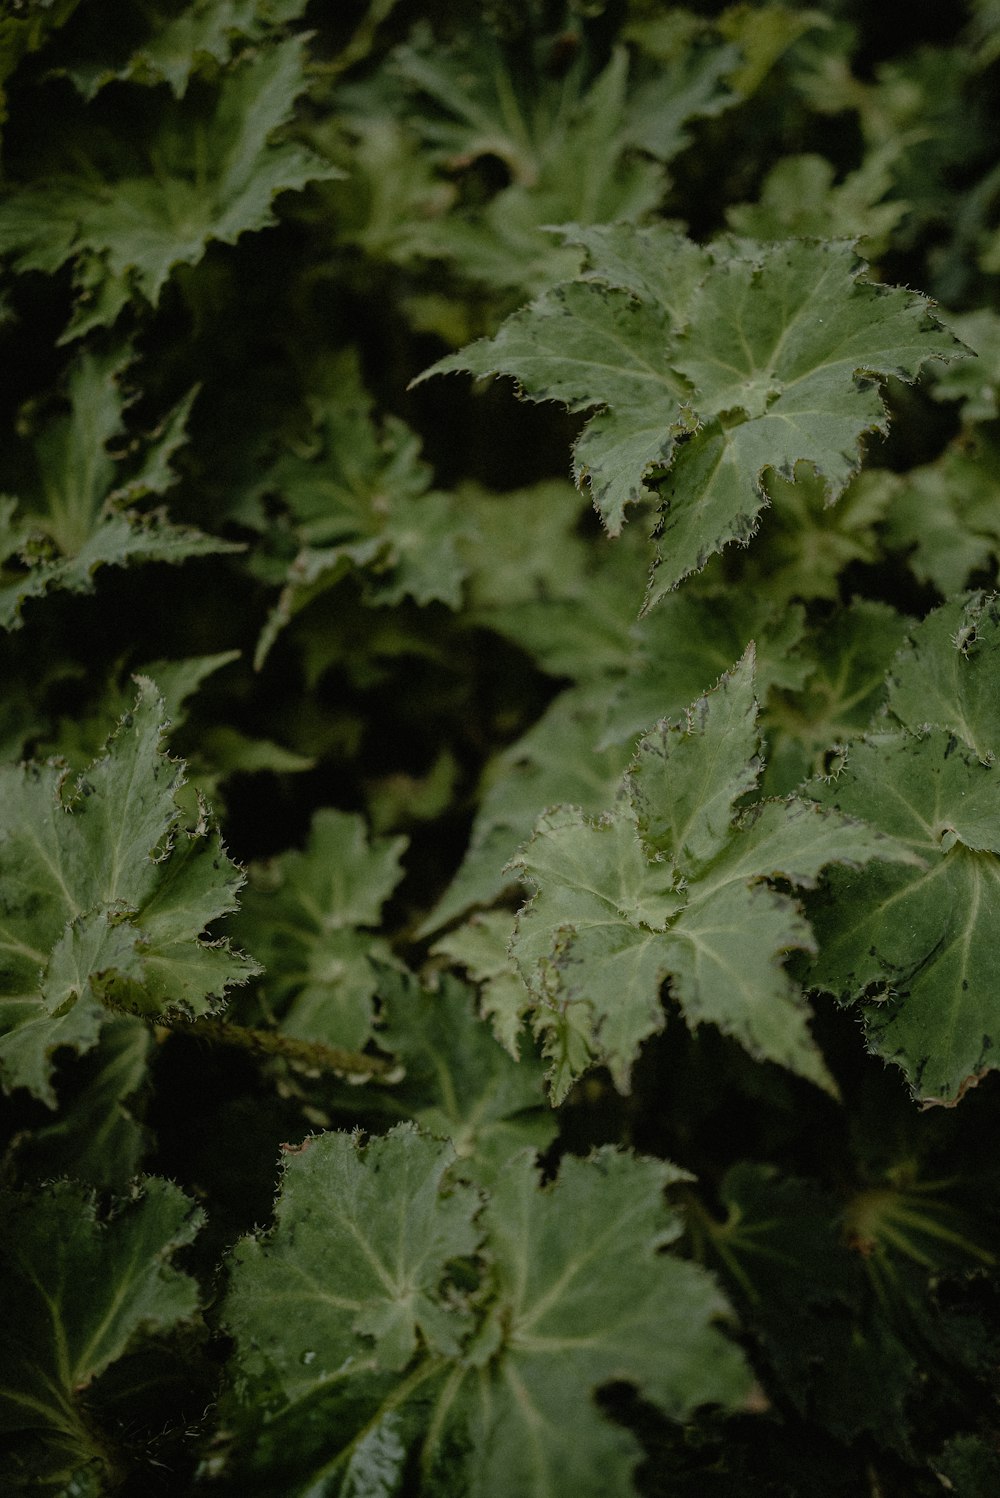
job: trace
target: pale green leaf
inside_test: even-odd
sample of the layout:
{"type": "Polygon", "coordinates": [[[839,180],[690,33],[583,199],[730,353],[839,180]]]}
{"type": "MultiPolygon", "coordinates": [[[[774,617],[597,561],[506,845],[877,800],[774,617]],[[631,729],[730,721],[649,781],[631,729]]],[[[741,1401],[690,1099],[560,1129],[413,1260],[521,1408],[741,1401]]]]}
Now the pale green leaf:
{"type": "Polygon", "coordinates": [[[243,874],[227,858],[217,835],[204,821],[189,831],[177,803],[184,768],[162,752],[163,707],[150,682],[141,682],[137,703],[108,741],[104,753],[73,781],[59,764],[7,766],[0,848],[0,948],[5,955],[0,1013],[0,1048],[6,1086],[24,1086],[52,1104],[52,1052],[65,1044],[81,1052],[93,1046],[114,1008],[147,1014],[204,1012],[233,984],[244,982],[257,966],[223,942],[202,939],[206,926],[234,909],[243,874]]]}
{"type": "Polygon", "coordinates": [[[550,1062],[549,1078],[554,1103],[561,1101],[585,1063],[574,1044],[574,1028],[584,1040],[583,1059],[588,1051],[606,1061],[619,1088],[626,1091],[631,1065],[643,1041],[664,1026],[659,990],[669,971],[670,950],[661,933],[685,903],[672,865],[646,861],[631,819],[624,815],[593,823],[572,809],[556,810],[540,818],[534,837],[518,856],[517,866],[536,893],[519,915],[512,951],[533,999],[535,1031],[544,1037],[543,1053],[550,1062]]]}
{"type": "Polygon", "coordinates": [[[7,1291],[15,1308],[0,1354],[0,1424],[7,1448],[0,1470],[16,1492],[50,1484],[53,1491],[73,1492],[75,1473],[91,1466],[108,1485],[114,1480],[111,1449],[86,1407],[87,1392],[102,1373],[142,1343],[194,1318],[198,1308],[197,1282],[171,1265],[173,1255],[194,1238],[202,1216],[190,1199],[168,1180],[149,1179],[110,1214],[99,1217],[92,1194],[74,1183],[56,1182],[27,1197],[6,1197],[0,1241],[7,1291]]]}
{"type": "Polygon", "coordinates": [[[741,1354],[714,1324],[726,1306],[704,1270],[661,1252],[680,1233],[680,1220],[664,1206],[663,1188],[683,1175],[669,1164],[603,1151],[586,1160],[564,1157],[557,1181],[542,1189],[531,1156],[522,1153],[495,1179],[482,1212],[469,1190],[441,1178],[451,1150],[401,1129],[363,1149],[342,1135],[315,1140],[288,1161],[273,1233],[240,1245],[222,1318],[235,1337],[242,1384],[228,1401],[226,1475],[245,1492],[278,1491],[299,1498],[321,1490],[332,1498],[396,1491],[406,1466],[434,1498],[498,1498],[511,1492],[541,1498],[570,1486],[583,1498],[630,1498],[640,1447],[633,1436],[598,1413],[592,1396],[609,1383],[627,1381],[674,1418],[683,1418],[702,1402],[736,1405],[748,1390],[748,1376],[741,1354]],[[482,1243],[483,1256],[466,1270],[467,1310],[448,1275],[450,1257],[482,1243]],[[419,1355],[394,1378],[388,1370],[405,1347],[419,1355]],[[256,1388],[269,1390],[267,1416],[245,1396],[256,1388]],[[440,1333],[439,1316],[450,1329],[452,1351],[440,1333]],[[403,1276],[409,1300],[399,1309],[403,1276]]]}
{"type": "Polygon", "coordinates": [[[449,1496],[471,1491],[479,1498],[502,1498],[514,1491],[534,1498],[566,1490],[585,1498],[632,1498],[637,1447],[633,1437],[595,1413],[590,1395],[611,1381],[626,1381],[674,1419],[682,1419],[703,1402],[735,1404],[749,1387],[742,1356],[711,1322],[725,1314],[725,1304],[711,1280],[698,1267],[661,1252],[680,1231],[677,1216],[663,1207],[662,1188],[682,1174],[666,1162],[640,1159],[605,1148],[586,1160],[565,1156],[556,1182],[540,1191],[532,1164],[522,1156],[497,1182],[483,1217],[495,1262],[496,1318],[505,1331],[505,1344],[488,1380],[464,1380],[459,1407],[474,1444],[464,1471],[449,1473],[446,1443],[424,1457],[432,1478],[431,1491],[449,1496]]]}
{"type": "Polygon", "coordinates": [[[629,790],[639,832],[650,853],[668,853],[686,869],[695,869],[715,856],[728,840],[735,803],[755,787],[760,773],[754,650],[750,646],[731,673],[721,675],[714,691],[698,698],[680,727],[667,726],[650,732],[641,740],[629,773],[629,790]]]}
{"type": "Polygon", "coordinates": [[[859,465],[862,435],[887,427],[878,381],[890,375],[913,381],[924,361],[960,355],[963,347],[932,319],[926,298],[866,282],[848,241],[764,243],[732,239],[698,250],[669,228],[634,230],[624,227],[585,235],[590,267],[576,280],[554,288],[508,319],[496,336],[441,360],[423,375],[455,371],[513,375],[529,400],[557,400],[572,411],[597,410],[575,446],[575,476],[589,481],[595,504],[612,534],[619,532],[627,509],[666,470],[659,564],[648,599],[652,603],[731,540],[746,541],[756,528],[768,471],[791,479],[799,461],[815,467],[829,502],[838,497],[859,465]],[[666,299],[658,291],[676,263],[678,278],[666,299]],[[649,263],[658,253],[662,269],[650,275],[649,263]]]}
{"type": "Polygon", "coordinates": [[[737,667],[689,709],[682,723],[663,722],[643,738],[623,786],[623,806],[596,822],[569,808],[547,813],[515,863],[536,893],[519,915],[512,951],[533,999],[532,1026],[543,1039],[553,1097],[559,1102],[577,1075],[598,1060],[607,1065],[617,1086],[624,1091],[642,1042],[666,1023],[659,993],[666,977],[685,1017],[693,1026],[707,1019],[735,1038],[756,1058],[774,1061],[832,1090],[833,1086],[808,1027],[808,1005],[783,963],[791,950],[813,950],[810,928],[797,901],[764,881],[811,887],[826,864],[844,863],[857,867],[875,859],[919,861],[910,850],[852,816],[826,813],[801,800],[766,801],[735,809],[755,785],[761,769],[751,650],[737,667]]]}

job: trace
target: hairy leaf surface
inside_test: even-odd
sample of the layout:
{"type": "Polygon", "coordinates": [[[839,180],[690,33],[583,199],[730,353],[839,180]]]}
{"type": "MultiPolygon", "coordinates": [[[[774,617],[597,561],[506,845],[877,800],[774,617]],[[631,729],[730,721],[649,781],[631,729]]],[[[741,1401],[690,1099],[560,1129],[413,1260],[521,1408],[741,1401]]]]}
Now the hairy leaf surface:
{"type": "Polygon", "coordinates": [[[863,864],[879,858],[915,860],[913,854],[854,818],[824,813],[801,800],[766,801],[737,812],[737,802],[755,787],[761,768],[751,650],[740,663],[690,709],[682,723],[664,722],[644,737],[625,779],[621,808],[597,821],[567,807],[545,814],[516,863],[537,893],[519,915],[513,951],[534,1000],[533,1027],[543,1037],[554,1098],[560,1101],[575,1078],[595,1060],[607,1064],[618,1087],[624,1090],[642,1041],[664,1026],[659,990],[667,977],[689,1023],[711,1022],[735,1037],[753,1056],[777,1062],[825,1087],[833,1086],[808,1028],[805,999],[782,963],[789,950],[813,948],[809,926],[797,901],[770,886],[773,879],[810,888],[827,863],[863,864]]]}
{"type": "Polygon", "coordinates": [[[269,1237],[240,1244],[223,1315],[237,1342],[244,1376],[269,1381],[275,1411],[263,1427],[246,1423],[249,1408],[239,1412],[235,1476],[249,1490],[305,1494],[322,1481],[325,1491],[347,1498],[363,1473],[392,1492],[410,1452],[422,1476],[422,1490],[447,1498],[517,1492],[540,1498],[571,1477],[576,1493],[629,1495],[638,1448],[633,1437],[598,1414],[591,1399],[601,1385],[627,1379],[675,1418],[707,1399],[734,1404],[747,1388],[742,1357],[711,1323],[726,1307],[704,1271],[660,1252],[681,1226],[662,1201],[663,1187],[681,1174],[668,1164],[603,1151],[586,1161],[566,1157],[556,1183],[541,1189],[531,1155],[522,1154],[495,1180],[482,1210],[469,1188],[447,1182],[450,1148],[402,1128],[360,1150],[347,1136],[325,1136],[288,1160],[275,1229],[269,1237]],[[449,1258],[482,1243],[484,1254],[458,1300],[458,1280],[447,1278],[449,1258]],[[393,1212],[374,1183],[376,1168],[396,1186],[393,1212]]]}
{"type": "Polygon", "coordinates": [[[954,357],[963,347],[933,321],[925,298],[863,280],[849,242],[768,244],[723,239],[703,251],[665,227],[581,232],[590,263],[579,279],[554,288],[508,319],[496,336],[440,360],[430,371],[512,375],[529,400],[558,400],[574,412],[597,409],[574,449],[576,479],[589,482],[596,506],[613,535],[653,474],[667,471],[659,563],[648,598],[653,602],[730,541],[749,539],[764,501],[763,480],[769,470],[791,479],[797,462],[809,462],[820,476],[829,502],[838,497],[859,465],[861,436],[887,426],[877,380],[893,375],[912,381],[926,359],[954,357]]]}
{"type": "Polygon", "coordinates": [[[257,966],[223,941],[206,941],[202,935],[209,924],[234,909],[243,875],[227,857],[218,837],[204,820],[189,831],[175,798],[183,782],[182,766],[162,752],[163,706],[151,683],[142,680],[134,711],[124,718],[99,758],[72,782],[59,764],[4,766],[3,820],[0,829],[0,949],[4,953],[0,1024],[0,1050],[6,1086],[23,1086],[53,1104],[51,1052],[63,1044],[82,1052],[91,1048],[114,1011],[125,1009],[147,1015],[206,1012],[230,985],[243,983],[257,966]]]}

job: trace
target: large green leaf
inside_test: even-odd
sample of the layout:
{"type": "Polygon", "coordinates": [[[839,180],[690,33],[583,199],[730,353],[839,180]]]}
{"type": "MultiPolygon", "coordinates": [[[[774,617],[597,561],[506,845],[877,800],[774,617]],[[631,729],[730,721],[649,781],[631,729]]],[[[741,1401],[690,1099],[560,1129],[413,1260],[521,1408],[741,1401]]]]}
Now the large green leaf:
{"type": "Polygon", "coordinates": [[[30,1195],[5,1197],[0,1230],[0,1258],[12,1310],[0,1353],[0,1429],[5,1437],[0,1472],[12,1492],[72,1493],[109,1490],[119,1478],[112,1429],[101,1430],[89,1407],[95,1381],[126,1354],[195,1316],[198,1308],[197,1282],[171,1264],[172,1257],[195,1236],[202,1214],[177,1186],[165,1180],[149,1179],[111,1213],[99,1217],[92,1194],[70,1181],[55,1182],[30,1195]]]}
{"type": "Polygon", "coordinates": [[[821,1085],[833,1086],[808,1028],[808,1008],[800,989],[782,965],[791,949],[813,949],[812,934],[798,903],[770,882],[811,887],[827,863],[865,864],[872,859],[914,859],[913,853],[854,818],[826,813],[802,800],[762,801],[737,812],[737,803],[755,788],[761,768],[751,649],[737,667],[691,707],[682,723],[663,722],[641,740],[616,810],[595,821],[570,807],[548,812],[515,862],[536,892],[519,916],[513,951],[533,999],[532,1025],[544,1040],[554,1098],[562,1099],[575,1078],[594,1061],[604,1062],[623,1091],[642,1042],[665,1024],[659,991],[666,977],[689,1024],[709,1021],[735,1037],[755,1057],[776,1062],[821,1085]]]}
{"type": "Polygon", "coordinates": [[[222,940],[205,940],[206,927],[235,908],[243,873],[227,858],[218,836],[204,817],[189,830],[175,798],[183,782],[182,766],[162,752],[164,721],[161,701],[151,683],[141,680],[134,710],[123,718],[101,756],[73,781],[59,764],[4,766],[0,842],[0,950],[4,953],[0,1007],[0,1052],[5,1086],[23,1086],[53,1104],[52,1053],[60,1046],[89,1051],[115,1012],[125,1009],[145,1015],[206,1013],[231,985],[245,982],[257,966],[222,940]]]}
{"type": "Polygon", "coordinates": [[[891,374],[912,381],[926,359],[955,357],[963,347],[934,321],[926,298],[866,281],[849,242],[763,243],[725,238],[702,250],[667,227],[621,228],[571,231],[588,253],[588,266],[579,278],[552,289],[507,320],[495,337],[443,358],[422,376],[453,371],[514,376],[527,399],[559,401],[573,411],[597,411],[575,445],[574,467],[578,482],[589,481],[595,504],[612,534],[619,532],[628,507],[642,496],[646,482],[666,473],[659,564],[648,595],[653,602],[730,541],[749,539],[764,501],[763,481],[769,470],[790,479],[800,460],[816,468],[829,502],[837,497],[859,465],[861,438],[888,423],[877,382],[891,374]]]}
{"type": "Polygon", "coordinates": [[[514,1492],[533,1498],[567,1490],[586,1495],[630,1495],[638,1447],[633,1437],[597,1414],[591,1396],[606,1383],[627,1380],[676,1419],[706,1400],[735,1404],[748,1387],[742,1357],[711,1323],[726,1307],[704,1271],[662,1252],[681,1226],[663,1204],[663,1187],[679,1175],[672,1166],[604,1150],[587,1161],[566,1157],[556,1182],[541,1189],[531,1156],[522,1153],[496,1178],[482,1212],[474,1192],[448,1180],[451,1149],[403,1127],[365,1146],[340,1134],[313,1140],[287,1161],[274,1231],[238,1245],[222,1317],[236,1340],[241,1382],[227,1409],[232,1491],[347,1494],[396,1491],[405,1465],[429,1496],[496,1498],[514,1492]],[[267,1389],[269,1412],[263,1422],[249,1395],[267,1389]],[[460,1257],[481,1245],[483,1254],[474,1264],[460,1257]]]}

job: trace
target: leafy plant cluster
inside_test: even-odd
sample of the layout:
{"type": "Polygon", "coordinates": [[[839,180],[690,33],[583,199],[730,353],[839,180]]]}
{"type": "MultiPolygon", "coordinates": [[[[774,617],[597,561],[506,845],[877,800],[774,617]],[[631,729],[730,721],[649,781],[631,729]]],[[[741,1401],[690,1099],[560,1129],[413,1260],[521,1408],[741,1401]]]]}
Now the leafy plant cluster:
{"type": "Polygon", "coordinates": [[[0,1108],[4,1129],[0,1255],[9,1306],[0,1360],[0,1486],[21,1493],[361,1498],[684,1498],[987,1497],[1000,1485],[997,1080],[1000,1052],[1000,170],[996,158],[1000,13],[994,0],[933,7],[794,0],[497,0],[480,8],[425,0],[7,0],[0,8],[2,471],[0,479],[0,1108]]]}

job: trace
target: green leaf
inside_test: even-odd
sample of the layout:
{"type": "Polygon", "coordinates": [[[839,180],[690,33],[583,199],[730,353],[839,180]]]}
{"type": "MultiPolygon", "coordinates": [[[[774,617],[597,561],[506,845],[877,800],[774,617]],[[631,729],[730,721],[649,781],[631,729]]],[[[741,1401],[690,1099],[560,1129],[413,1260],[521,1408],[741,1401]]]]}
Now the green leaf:
{"type": "Polygon", "coordinates": [[[0,1360],[0,1423],[6,1449],[0,1467],[15,1492],[38,1488],[64,1492],[77,1491],[75,1480],[89,1471],[110,1485],[116,1480],[112,1432],[96,1428],[87,1406],[94,1381],[136,1347],[193,1318],[198,1310],[197,1282],[171,1265],[174,1254],[194,1238],[202,1217],[189,1198],[170,1182],[150,1178],[109,1215],[99,1217],[91,1194],[73,1182],[52,1183],[30,1196],[6,1196],[0,1241],[5,1283],[17,1311],[6,1333],[0,1360]]]}
{"type": "Polygon", "coordinates": [[[481,207],[457,204],[451,212],[427,214],[410,222],[399,259],[421,258],[451,262],[463,277],[493,287],[531,293],[576,270],[580,256],[545,232],[554,224],[629,222],[640,220],[662,200],[667,184],[662,168],[636,154],[637,133],[632,121],[642,117],[624,48],[616,50],[601,74],[589,81],[578,64],[557,80],[540,67],[526,69],[524,50],[505,56],[495,40],[483,31],[471,44],[451,55],[428,37],[425,44],[398,49],[392,61],[418,98],[409,100],[405,118],[431,144],[448,150],[445,165],[457,159],[468,169],[483,157],[500,157],[513,178],[481,207]],[[444,117],[431,115],[417,103],[421,95],[437,104],[444,117]]]}
{"type": "Polygon", "coordinates": [[[836,170],[831,162],[813,153],[783,157],[766,176],[757,203],[734,205],[726,209],[726,222],[737,233],[758,239],[819,238],[856,238],[867,258],[875,259],[885,253],[891,234],[908,209],[905,201],[890,197],[895,185],[893,168],[902,150],[898,139],[868,154],[861,166],[834,185],[836,170]]]}
{"type": "Polygon", "coordinates": [[[956,334],[977,357],[974,361],[964,361],[939,372],[930,392],[937,401],[960,402],[961,419],[965,425],[996,420],[1000,411],[1000,313],[985,307],[968,313],[952,316],[949,321],[956,334]]]}
{"type": "Polygon", "coordinates": [[[19,1173],[24,1179],[43,1180],[65,1174],[100,1190],[126,1191],[149,1147],[150,1139],[134,1107],[134,1099],[145,1082],[154,1042],[149,1026],[134,1017],[108,1018],[95,1047],[59,1077],[60,1110],[53,1121],[31,1131],[15,1141],[14,1154],[19,1173]]]}
{"type": "Polygon", "coordinates": [[[909,565],[920,582],[930,582],[945,596],[966,587],[973,576],[989,570],[1000,553],[1000,528],[996,513],[996,474],[1000,453],[995,442],[985,435],[952,445],[935,462],[911,469],[905,474],[885,475],[883,481],[889,502],[884,536],[887,546],[906,552],[909,565]]]}
{"type": "Polygon", "coordinates": [[[820,950],[811,980],[847,1001],[860,999],[869,1046],[901,1067],[918,1098],[953,1101],[976,1075],[996,1064],[990,1056],[996,1024],[997,967],[990,932],[1000,915],[1000,828],[994,768],[960,747],[958,736],[936,728],[922,736],[901,733],[875,735],[852,746],[846,767],[830,786],[813,788],[819,803],[864,818],[908,847],[923,865],[873,869],[848,881],[831,874],[824,902],[817,903],[814,919],[820,950]]]}
{"type": "Polygon", "coordinates": [[[267,1236],[245,1239],[236,1247],[224,1318],[238,1341],[253,1344],[247,1367],[266,1368],[287,1401],[302,1397],[317,1380],[334,1377],[347,1358],[398,1373],[411,1362],[419,1346],[437,1354],[456,1355],[469,1325],[459,1304],[442,1303],[441,1286],[450,1262],[476,1250],[482,1237],[473,1223],[479,1200],[472,1187],[444,1180],[455,1153],[450,1145],[422,1135],[405,1123],[363,1146],[359,1136],[333,1133],[311,1138],[286,1158],[274,1229],[267,1236]]]}
{"type": "Polygon", "coordinates": [[[353,350],[312,372],[312,438],[308,451],[283,453],[244,498],[245,517],[257,525],[262,501],[270,496],[279,498],[287,513],[290,536],[279,531],[274,538],[283,553],[294,547],[292,558],[274,563],[256,558],[257,569],[285,583],[258,645],[255,664],[260,667],[279,631],[304,607],[333,586],[347,571],[362,570],[366,601],[379,606],[399,605],[406,596],[423,605],[441,601],[454,610],[460,605],[466,569],[459,552],[459,540],[466,526],[460,510],[450,495],[429,490],[430,469],[419,457],[420,441],[396,416],[376,422],[372,401],[363,386],[353,350]]]}
{"type": "MultiPolygon", "coordinates": [[[[505,1328],[505,1346],[490,1379],[476,1386],[467,1378],[462,1392],[474,1446],[467,1469],[485,1498],[516,1491],[533,1497],[566,1489],[585,1496],[633,1494],[634,1438],[595,1415],[588,1395],[610,1381],[626,1381],[676,1420],[708,1401],[732,1405],[748,1388],[742,1356],[711,1324],[726,1308],[712,1283],[698,1268],[661,1252],[677,1235],[680,1223],[662,1204],[662,1188],[682,1174],[668,1163],[636,1158],[605,1149],[585,1160],[564,1156],[557,1181],[540,1192],[531,1162],[522,1156],[496,1184],[483,1216],[494,1259],[497,1297],[494,1322],[505,1328]]],[[[448,1451],[443,1442],[432,1472],[446,1494],[464,1491],[447,1471],[448,1451]]]]}
{"type": "Polygon", "coordinates": [[[918,1372],[916,1359],[885,1312],[879,1313],[866,1278],[864,1258],[843,1240],[841,1203],[809,1182],[780,1176],[767,1167],[745,1162],[728,1171],[720,1189],[726,1216],[718,1221],[692,1200],[689,1227],[700,1259],[718,1272],[757,1345],[768,1391],[775,1387],[807,1418],[816,1419],[844,1441],[867,1432],[886,1444],[907,1445],[908,1427],[904,1402],[913,1389],[918,1372]]]}
{"type": "Polygon", "coordinates": [[[795,652],[804,632],[803,611],[798,607],[779,609],[758,593],[731,591],[727,593],[701,595],[688,590],[672,595],[632,627],[633,647],[628,673],[614,691],[602,744],[622,742],[663,718],[676,716],[743,653],[752,639],[756,647],[756,683],[762,702],[772,688],[801,686],[808,668],[795,652]]]}
{"type": "Polygon", "coordinates": [[[512,877],[508,866],[544,807],[560,800],[592,811],[599,811],[613,795],[617,780],[628,759],[627,746],[596,747],[604,720],[604,693],[585,690],[563,692],[527,734],[497,756],[486,772],[486,783],[464,860],[448,889],[418,931],[421,936],[441,928],[475,905],[491,905],[517,876],[512,877]]]}
{"type": "Polygon", "coordinates": [[[161,512],[143,513],[134,506],[151,495],[162,496],[177,479],[170,460],[186,439],[184,428],[194,393],[181,402],[142,447],[138,466],[112,456],[107,444],[125,439],[125,398],[119,384],[131,354],[119,347],[98,355],[84,348],[71,363],[66,381],[68,410],[52,412],[32,436],[25,480],[17,485],[21,502],[0,501],[0,626],[17,629],[24,601],[58,588],[87,593],[93,589],[93,574],[100,566],[155,561],[177,562],[193,556],[241,549],[191,528],[171,525],[161,512]]]}
{"type": "Polygon", "coordinates": [[[50,35],[68,21],[81,0],[47,0],[46,4],[30,6],[24,14],[6,13],[0,17],[0,124],[5,123],[8,116],[6,83],[24,58],[44,46],[50,35]]]}
{"type": "Polygon", "coordinates": [[[107,277],[130,281],[155,306],[174,266],[198,264],[213,239],[232,245],[245,232],[266,228],[276,222],[273,204],[278,194],[339,175],[336,169],[307,148],[287,139],[273,140],[276,131],[288,122],[305,84],[302,37],[292,37],[257,49],[220,78],[211,112],[206,116],[186,100],[164,109],[150,138],[137,137],[113,174],[93,164],[89,177],[81,174],[77,159],[41,180],[15,188],[0,207],[0,251],[14,257],[15,269],[51,272],[83,252],[102,256],[107,277]]]}
{"type": "Polygon", "coordinates": [[[607,1065],[617,1086],[624,1091],[642,1041],[665,1025],[659,990],[668,975],[681,1010],[693,1026],[707,1020],[733,1036],[756,1058],[770,1060],[833,1090],[821,1054],[808,1032],[806,999],[782,964],[787,951],[813,948],[812,934],[799,904],[767,881],[811,887],[826,864],[840,862],[856,866],[878,858],[918,860],[906,850],[853,818],[825,814],[802,800],[766,801],[735,810],[761,774],[751,649],[737,667],[689,709],[683,723],[662,723],[642,740],[625,780],[619,810],[595,822],[570,808],[547,813],[515,863],[537,892],[519,915],[513,950],[534,1002],[533,1027],[544,1039],[554,1100],[564,1097],[574,1078],[596,1060],[607,1065]]]}
{"type": "Polygon", "coordinates": [[[951,600],[931,613],[911,631],[891,665],[888,702],[891,714],[904,726],[915,733],[932,726],[952,732],[985,763],[992,763],[1000,751],[1000,704],[997,700],[996,684],[1000,655],[1000,604],[996,595],[976,593],[951,600]]]}
{"type": "Polygon", "coordinates": [[[125,1009],[147,1015],[207,1012],[231,985],[245,982],[257,965],[221,941],[204,940],[203,931],[217,918],[235,909],[242,877],[205,819],[189,831],[175,799],[183,781],[182,766],[162,753],[163,707],[150,682],[141,682],[137,702],[108,741],[103,754],[72,782],[59,764],[2,766],[4,812],[0,840],[0,949],[5,953],[0,1002],[0,1054],[6,1086],[23,1086],[53,1105],[52,1054],[60,1045],[89,1051],[116,1010],[125,1009]]]}
{"type": "Polygon", "coordinates": [[[541,1067],[533,1057],[518,1061],[507,1054],[478,1017],[469,988],[445,973],[433,989],[423,988],[407,976],[387,971],[382,976],[379,992],[383,1022],[378,1033],[380,1047],[392,1053],[404,1067],[403,1081],[392,1088],[390,1104],[413,1118],[423,1131],[450,1140],[457,1154],[454,1170],[480,1184],[491,1184],[517,1151],[529,1146],[541,1151],[551,1143],[558,1125],[544,1098],[541,1067]]]}
{"type": "Polygon", "coordinates": [[[761,720],[770,747],[764,785],[771,794],[786,794],[813,776],[826,774],[840,761],[846,743],[870,726],[887,697],[886,676],[911,622],[886,604],[858,599],[811,628],[797,645],[791,664],[797,665],[804,679],[798,690],[775,690],[768,699],[761,720]]]}
{"type": "Polygon", "coordinates": [[[519,1039],[524,1015],[530,1005],[531,997],[510,955],[510,948],[516,920],[510,911],[499,910],[475,914],[464,924],[440,937],[430,949],[432,956],[442,956],[466,971],[469,977],[480,985],[482,1016],[490,1021],[496,1039],[517,1062],[520,1052],[519,1039]]]}
{"type": "MultiPolygon", "coordinates": [[[[257,0],[195,0],[178,14],[165,16],[153,7],[147,7],[142,19],[150,28],[148,36],[119,62],[111,62],[107,36],[103,36],[99,59],[76,61],[65,69],[85,99],[91,99],[111,81],[133,81],[149,85],[166,81],[175,97],[182,99],[193,76],[213,62],[221,67],[229,62],[239,37],[251,37],[260,29],[256,23],[257,0]]],[[[114,37],[110,41],[119,59],[123,55],[114,37]]]]}
{"type": "Polygon", "coordinates": [[[496,337],[444,358],[422,376],[453,371],[514,376],[527,399],[559,401],[572,411],[597,410],[575,446],[574,469],[578,482],[588,479],[596,507],[613,535],[622,528],[627,507],[642,497],[645,483],[666,470],[659,564],[647,602],[654,602],[728,542],[750,538],[764,502],[763,479],[770,470],[790,480],[799,461],[813,465],[831,502],[858,468],[863,434],[887,429],[877,381],[890,375],[913,381],[926,359],[955,357],[963,348],[933,321],[926,298],[867,282],[848,242],[763,244],[724,239],[703,250],[663,226],[644,230],[622,228],[582,234],[590,266],[576,281],[559,285],[507,320],[496,337]]]}
{"type": "Polygon", "coordinates": [[[267,971],[261,989],[267,1008],[279,1014],[284,1033],[357,1052],[370,1036],[378,974],[374,961],[391,962],[391,952],[384,938],[368,928],[380,925],[382,908],[402,877],[401,856],[407,845],[407,838],[374,838],[370,844],[362,817],[324,808],[315,813],[306,849],[283,854],[266,865],[251,866],[251,878],[234,931],[259,954],[267,971]]]}
{"type": "Polygon", "coordinates": [[[481,1215],[472,1191],[441,1178],[451,1150],[403,1128],[361,1149],[345,1136],[324,1136],[288,1160],[273,1234],[239,1245],[222,1318],[235,1337],[244,1390],[265,1379],[272,1398],[264,1423],[248,1401],[230,1400],[230,1476],[241,1491],[324,1492],[395,1491],[405,1464],[420,1474],[421,1490],[451,1498],[474,1491],[485,1498],[516,1492],[534,1498],[571,1486],[579,1495],[630,1495],[638,1445],[632,1436],[597,1413],[592,1396],[602,1385],[626,1379],[676,1419],[708,1400],[734,1405],[747,1391],[747,1374],[739,1351],[711,1324],[726,1308],[704,1271],[661,1252],[681,1226],[663,1204],[663,1187],[681,1174],[665,1163],[602,1151],[586,1161],[565,1157],[556,1183],[541,1189],[531,1157],[522,1153],[497,1177],[481,1215]],[[446,1272],[457,1255],[482,1242],[484,1257],[468,1267],[466,1310],[446,1272]],[[416,1359],[390,1379],[391,1366],[416,1347],[416,1359]]]}
{"type": "Polygon", "coordinates": [[[598,679],[622,670],[630,653],[629,632],[635,618],[635,599],[649,566],[648,549],[634,532],[635,545],[588,541],[580,533],[582,497],[568,482],[552,480],[504,494],[463,490],[460,505],[472,523],[460,542],[461,553],[468,566],[467,605],[472,622],[482,624],[526,650],[547,674],[581,682],[598,679]]]}
{"type": "MultiPolygon", "coordinates": [[[[35,754],[51,754],[67,760],[73,767],[82,769],[100,750],[106,737],[108,721],[119,720],[132,708],[135,696],[134,676],[121,665],[109,680],[101,694],[71,716],[61,716],[51,737],[38,740],[35,754]]],[[[171,734],[176,733],[187,721],[187,702],[212,674],[239,658],[239,651],[224,651],[213,655],[154,661],[144,664],[133,674],[151,680],[162,700],[164,716],[171,734]]]]}
{"type": "Polygon", "coordinates": [[[870,1045],[902,1068],[918,1097],[950,1101],[993,1063],[990,1056],[996,1019],[993,945],[987,934],[1000,906],[1000,824],[994,780],[1000,732],[995,686],[1000,622],[994,597],[975,594],[946,603],[913,629],[891,666],[888,711],[910,732],[878,734],[851,747],[845,769],[830,786],[812,788],[817,800],[862,816],[904,842],[922,860],[922,869],[869,870],[846,888],[831,874],[831,895],[815,916],[821,949],[813,978],[846,1001],[860,999],[870,1045]]]}
{"type": "Polygon", "coordinates": [[[891,506],[885,471],[863,472],[851,481],[836,503],[831,503],[821,477],[805,464],[797,464],[793,481],[770,472],[764,485],[770,506],[763,512],[753,548],[732,550],[713,560],[705,574],[706,585],[721,575],[730,586],[765,594],[776,606],[785,601],[818,599],[839,600],[843,572],[854,563],[876,564],[882,555],[878,526],[891,506]]]}

